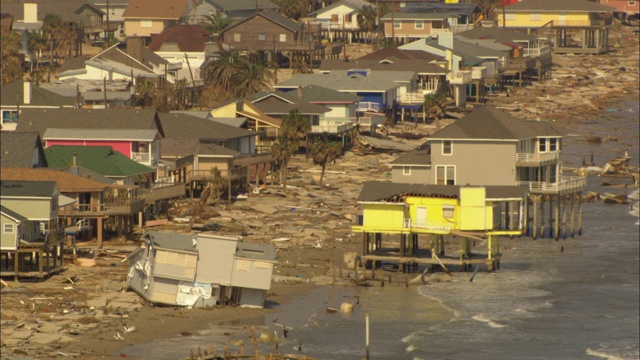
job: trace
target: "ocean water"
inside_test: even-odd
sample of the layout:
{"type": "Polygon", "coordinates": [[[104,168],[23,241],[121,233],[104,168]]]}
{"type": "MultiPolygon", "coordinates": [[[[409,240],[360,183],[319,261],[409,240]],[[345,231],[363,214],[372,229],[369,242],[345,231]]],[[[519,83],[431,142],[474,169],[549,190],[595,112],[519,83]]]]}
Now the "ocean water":
{"type": "MultiPolygon", "coordinates": [[[[368,315],[370,332],[369,351],[371,359],[590,359],[640,359],[640,228],[638,218],[638,190],[628,189],[633,205],[610,205],[600,202],[584,205],[583,236],[558,240],[525,237],[501,240],[502,267],[492,274],[481,269],[471,283],[471,272],[454,272],[450,282],[408,287],[396,283],[366,287],[320,287],[286,304],[276,306],[280,311],[268,314],[258,321],[265,325],[258,330],[280,338],[279,352],[298,353],[329,360],[365,359],[366,350],[366,319],[368,315]],[[339,308],[344,301],[355,304],[353,314],[327,313],[326,307],[339,308]],[[285,340],[281,325],[291,327],[285,340]]],[[[640,159],[638,144],[639,112],[637,101],[617,104],[616,109],[576,130],[566,140],[563,155],[566,166],[580,167],[593,151],[596,164],[603,165],[612,156],[622,156],[626,151],[632,158],[632,165],[637,166],[640,159]],[[616,140],[595,144],[580,141],[587,135],[602,131],[603,126],[616,140]]],[[[213,344],[220,350],[224,345],[224,333],[232,333],[234,338],[244,339],[250,353],[249,330],[236,323],[222,326],[215,325],[188,338],[161,339],[151,344],[139,344],[126,349],[125,354],[150,359],[174,359],[185,356],[191,348],[213,344]]],[[[587,190],[617,193],[626,190],[603,187],[601,178],[589,176],[587,190]]],[[[273,344],[259,344],[260,351],[267,353],[274,350],[273,344]]]]}

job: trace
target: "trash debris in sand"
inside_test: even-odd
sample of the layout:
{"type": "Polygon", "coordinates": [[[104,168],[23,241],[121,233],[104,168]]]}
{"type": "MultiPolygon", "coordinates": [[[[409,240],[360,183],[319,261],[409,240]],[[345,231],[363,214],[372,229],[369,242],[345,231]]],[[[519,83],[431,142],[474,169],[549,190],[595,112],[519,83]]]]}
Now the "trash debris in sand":
{"type": "Polygon", "coordinates": [[[617,195],[606,193],[601,197],[604,199],[604,203],[611,204],[629,204],[628,198],[626,193],[622,193],[617,195]]]}

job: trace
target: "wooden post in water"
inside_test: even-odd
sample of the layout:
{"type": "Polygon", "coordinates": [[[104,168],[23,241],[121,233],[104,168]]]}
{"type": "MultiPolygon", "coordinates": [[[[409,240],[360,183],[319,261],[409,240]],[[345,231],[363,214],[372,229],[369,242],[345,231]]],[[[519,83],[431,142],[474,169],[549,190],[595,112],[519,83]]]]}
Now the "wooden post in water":
{"type": "Polygon", "coordinates": [[[368,360],[369,360],[369,315],[367,312],[366,317],[366,331],[366,355],[365,359],[368,360]]]}
{"type": "Polygon", "coordinates": [[[545,211],[545,203],[544,205],[545,198],[543,194],[541,197],[541,202],[540,207],[541,211],[540,222],[541,223],[540,230],[540,238],[544,238],[545,236],[545,211]]]}
{"type": "Polygon", "coordinates": [[[581,236],[582,232],[582,198],[581,194],[579,194],[578,199],[578,235],[581,236]]]}
{"type": "MultiPolygon", "coordinates": [[[[575,233],[574,231],[575,229],[574,224],[575,226],[574,219],[574,205],[576,194],[572,194],[571,196],[570,203],[571,212],[570,217],[570,224],[571,238],[574,238],[575,233]]],[[[580,196],[579,194],[576,196],[580,196]]]]}
{"type": "Polygon", "coordinates": [[[533,219],[532,234],[534,240],[538,239],[537,238],[537,215],[538,203],[535,198],[532,198],[533,215],[533,219]]]}

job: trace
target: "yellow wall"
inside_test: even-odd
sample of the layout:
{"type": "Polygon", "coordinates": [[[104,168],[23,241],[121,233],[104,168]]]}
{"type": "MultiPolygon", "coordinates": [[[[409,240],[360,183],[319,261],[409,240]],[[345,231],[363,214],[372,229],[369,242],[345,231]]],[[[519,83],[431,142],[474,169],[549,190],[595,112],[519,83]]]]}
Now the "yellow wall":
{"type": "Polygon", "coordinates": [[[364,204],[364,221],[363,228],[374,229],[402,229],[405,216],[405,208],[404,204],[364,204]]]}
{"type": "Polygon", "coordinates": [[[416,223],[422,219],[417,219],[417,207],[427,207],[427,223],[446,225],[449,225],[452,229],[456,229],[459,222],[459,212],[457,199],[438,198],[408,197],[406,201],[410,206],[410,214],[412,222],[416,223]],[[454,206],[454,214],[453,218],[446,219],[443,215],[443,206],[454,206]]]}
{"type": "Polygon", "coordinates": [[[464,187],[460,189],[461,198],[460,215],[461,220],[459,230],[485,230],[490,223],[488,225],[486,218],[487,211],[485,203],[485,188],[479,187],[464,187]]]}
{"type": "Polygon", "coordinates": [[[216,109],[210,111],[211,116],[215,118],[235,118],[236,116],[236,104],[237,103],[233,102],[231,103],[216,109]]]}
{"type": "MultiPolygon", "coordinates": [[[[507,20],[506,27],[539,27],[544,25],[553,20],[553,25],[558,26],[563,25],[560,21],[560,14],[565,15],[564,26],[585,26],[590,24],[590,13],[540,13],[530,12],[524,13],[512,13],[512,16],[507,12],[507,20]]],[[[498,24],[503,25],[503,16],[501,12],[498,15],[498,24]]]]}

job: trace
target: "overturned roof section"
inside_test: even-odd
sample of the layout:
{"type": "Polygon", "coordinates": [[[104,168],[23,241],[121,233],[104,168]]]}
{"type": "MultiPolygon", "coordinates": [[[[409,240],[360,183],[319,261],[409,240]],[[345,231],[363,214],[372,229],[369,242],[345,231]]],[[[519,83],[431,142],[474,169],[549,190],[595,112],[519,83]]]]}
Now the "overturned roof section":
{"type": "Polygon", "coordinates": [[[151,231],[143,235],[142,239],[147,239],[151,242],[153,246],[164,249],[183,251],[197,254],[199,252],[196,248],[196,234],[188,234],[175,232],[151,231]]]}

